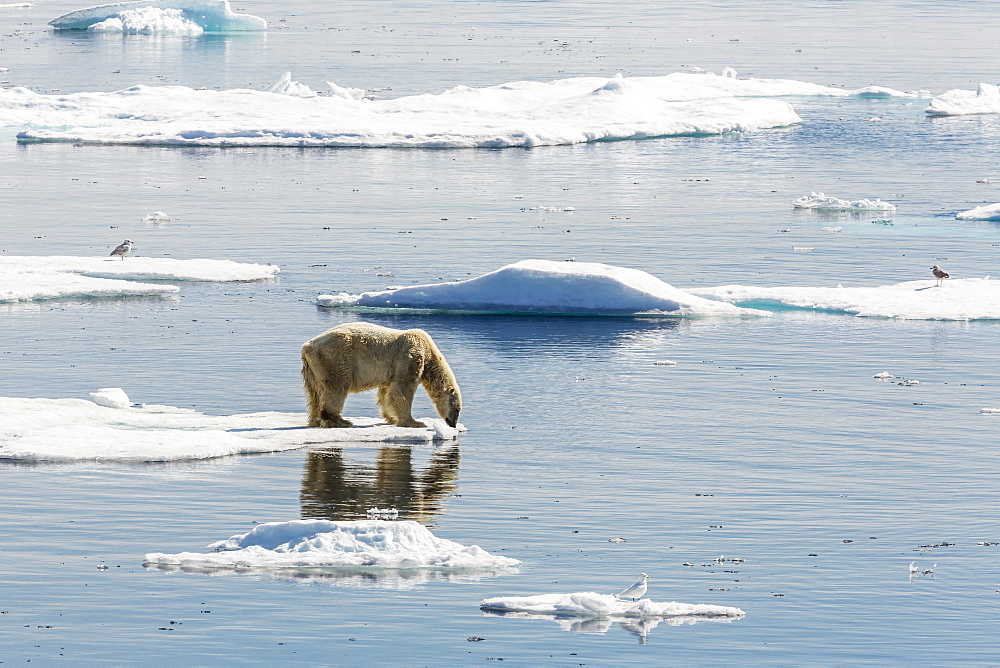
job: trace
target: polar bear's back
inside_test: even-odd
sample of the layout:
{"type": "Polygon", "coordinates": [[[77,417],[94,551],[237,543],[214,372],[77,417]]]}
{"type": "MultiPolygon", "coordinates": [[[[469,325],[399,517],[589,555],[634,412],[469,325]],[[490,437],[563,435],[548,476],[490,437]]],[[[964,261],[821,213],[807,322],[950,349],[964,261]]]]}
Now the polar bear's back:
{"type": "Polygon", "coordinates": [[[386,384],[401,378],[419,379],[425,359],[438,351],[427,333],[420,329],[399,330],[363,322],[355,322],[338,325],[315,337],[303,345],[302,351],[303,359],[308,358],[336,376],[348,381],[351,391],[362,391],[386,384]]]}

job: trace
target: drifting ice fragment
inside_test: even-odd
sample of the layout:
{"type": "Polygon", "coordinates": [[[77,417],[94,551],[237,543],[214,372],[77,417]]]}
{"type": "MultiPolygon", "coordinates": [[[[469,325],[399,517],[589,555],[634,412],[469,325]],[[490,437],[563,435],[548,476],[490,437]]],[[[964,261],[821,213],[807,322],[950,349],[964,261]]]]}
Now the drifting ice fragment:
{"type": "Polygon", "coordinates": [[[873,200],[869,199],[862,199],[850,201],[828,196],[821,192],[811,192],[793,201],[793,207],[801,209],[835,211],[896,211],[897,207],[891,203],[885,202],[877,198],[873,200]]]}
{"type": "MultiPolygon", "coordinates": [[[[184,21],[185,32],[190,34],[190,25],[199,28],[199,32],[260,31],[266,30],[267,23],[264,19],[251,15],[234,13],[231,9],[229,0],[139,0],[134,2],[113,3],[77,10],[53,19],[49,24],[58,30],[86,30],[95,25],[114,19],[124,24],[123,14],[131,21],[144,12],[152,21],[142,32],[157,32],[157,28],[178,29],[177,19],[184,21]],[[168,11],[175,21],[161,21],[168,11]]],[[[104,23],[106,27],[112,24],[104,23]]]]}
{"type": "Polygon", "coordinates": [[[367,509],[366,516],[370,519],[381,519],[386,520],[398,518],[399,512],[396,508],[387,508],[381,509],[377,507],[367,509]]]}
{"type": "Polygon", "coordinates": [[[589,592],[560,593],[521,597],[498,597],[488,598],[479,603],[482,611],[506,613],[527,613],[535,615],[569,616],[599,618],[651,618],[694,617],[740,619],[746,614],[739,608],[725,606],[671,602],[658,603],[650,599],[644,599],[637,601],[621,600],[612,595],[589,592]]]}
{"type": "Polygon", "coordinates": [[[141,218],[141,222],[154,223],[165,223],[170,222],[171,218],[165,213],[161,211],[156,211],[141,218]]]}
{"type": "Polygon", "coordinates": [[[122,409],[130,408],[131,404],[127,395],[122,388],[103,388],[89,394],[91,398],[98,405],[111,408],[122,409]]]}
{"type": "Polygon", "coordinates": [[[1000,415],[1000,408],[984,408],[980,410],[980,414],[1000,415]]]}
{"type": "Polygon", "coordinates": [[[670,360],[659,360],[652,363],[656,366],[676,366],[678,362],[670,360]]]}
{"type": "Polygon", "coordinates": [[[955,218],[965,220],[991,220],[1000,221],[1000,203],[983,205],[956,214],[955,218]]]}
{"type": "Polygon", "coordinates": [[[475,545],[468,546],[436,536],[416,521],[387,522],[380,520],[337,521],[321,520],[296,520],[259,524],[246,534],[239,534],[206,546],[212,551],[204,553],[185,552],[176,554],[147,553],[142,561],[145,566],[171,566],[226,569],[267,569],[338,568],[479,570],[511,569],[521,564],[518,560],[492,554],[475,545]]]}
{"type": "Polygon", "coordinates": [[[893,374],[886,372],[879,372],[873,376],[873,378],[882,380],[886,380],[894,378],[893,374]]]}

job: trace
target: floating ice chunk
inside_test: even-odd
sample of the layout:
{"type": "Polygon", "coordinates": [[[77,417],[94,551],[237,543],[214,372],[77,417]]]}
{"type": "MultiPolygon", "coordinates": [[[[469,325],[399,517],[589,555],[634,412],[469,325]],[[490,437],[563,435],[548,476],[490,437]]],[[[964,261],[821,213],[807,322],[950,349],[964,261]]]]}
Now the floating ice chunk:
{"type": "Polygon", "coordinates": [[[185,21],[184,25],[192,24],[202,31],[215,32],[244,31],[266,31],[267,23],[264,19],[251,15],[234,13],[231,9],[229,0],[139,0],[135,2],[125,2],[101,5],[77,10],[53,19],[49,24],[58,30],[86,30],[96,24],[101,24],[110,19],[118,19],[123,25],[126,20],[123,15],[134,17],[145,15],[153,21],[144,32],[157,32],[156,27],[177,28],[177,20],[185,21]],[[162,21],[168,15],[163,12],[168,11],[172,21],[162,21]],[[143,13],[151,9],[159,12],[143,13]]]}
{"type": "Polygon", "coordinates": [[[874,375],[873,378],[882,380],[886,380],[894,378],[894,375],[888,372],[879,372],[874,375]]]}
{"type": "Polygon", "coordinates": [[[54,272],[69,273],[98,278],[110,278],[136,280],[163,280],[205,282],[257,281],[271,278],[281,270],[277,266],[238,262],[226,260],[134,257],[130,256],[127,262],[121,262],[117,258],[66,256],[12,256],[2,255],[0,259],[0,293],[4,281],[8,275],[27,272],[54,272]]]}
{"type": "Polygon", "coordinates": [[[644,599],[637,601],[621,600],[612,595],[592,592],[572,593],[560,593],[521,597],[499,597],[487,598],[480,603],[481,609],[488,612],[519,613],[565,617],[618,618],[654,618],[687,617],[739,619],[746,615],[740,608],[703,604],[691,604],[676,602],[656,602],[650,599],[644,599]]]}
{"type": "Polygon", "coordinates": [[[843,228],[839,226],[833,227],[828,226],[821,228],[821,232],[828,233],[837,233],[841,232],[843,228]]]}
{"type": "Polygon", "coordinates": [[[170,222],[171,218],[165,213],[161,211],[156,211],[152,213],[142,217],[141,220],[142,222],[153,223],[165,223],[170,222]]]}
{"type": "Polygon", "coordinates": [[[793,206],[800,209],[846,211],[856,210],[871,211],[896,211],[896,206],[890,203],[884,202],[877,198],[873,200],[869,199],[862,199],[850,201],[832,197],[827,197],[824,193],[811,192],[793,201],[793,206]]]}
{"type": "Polygon", "coordinates": [[[1000,319],[1000,282],[986,279],[953,279],[938,288],[932,280],[910,282],[872,287],[764,287],[733,285],[693,290],[696,294],[756,308],[771,308],[780,307],[849,313],[862,316],[923,320],[989,320],[1000,319]]]}
{"type": "Polygon", "coordinates": [[[1000,221],[1000,203],[979,206],[959,213],[955,217],[956,219],[973,220],[987,220],[1000,221]]]}
{"type": "Polygon", "coordinates": [[[398,518],[399,512],[396,508],[387,508],[381,509],[377,507],[367,509],[366,514],[369,519],[378,519],[393,520],[398,518]]]}
{"type": "Polygon", "coordinates": [[[29,8],[33,7],[33,3],[6,3],[4,4],[0,4],[0,9],[17,8],[29,8]]]}
{"type": "Polygon", "coordinates": [[[205,553],[184,552],[176,554],[148,553],[143,558],[144,566],[167,565],[225,569],[261,569],[341,568],[477,570],[512,569],[520,564],[519,560],[491,554],[476,545],[468,546],[436,536],[416,521],[359,520],[355,521],[296,520],[260,524],[248,533],[235,535],[207,546],[213,551],[205,553]]]}
{"type": "Polygon", "coordinates": [[[814,251],[814,247],[801,247],[793,246],[793,251],[796,252],[810,252],[814,251]]]}
{"type": "Polygon", "coordinates": [[[709,316],[765,315],[758,311],[735,309],[720,302],[696,297],[640,270],[595,263],[524,260],[470,280],[408,287],[358,295],[319,295],[317,305],[331,307],[360,307],[384,309],[411,309],[484,313],[641,315],[709,316]]]}
{"type": "Polygon", "coordinates": [[[976,91],[957,89],[950,90],[931,100],[926,110],[926,114],[930,116],[952,116],[978,114],[1000,114],[1000,86],[984,83],[980,83],[976,91]]]}
{"type": "Polygon", "coordinates": [[[737,70],[731,67],[726,66],[722,71],[722,76],[735,79],[737,78],[737,70]]]}
{"type": "Polygon", "coordinates": [[[678,362],[670,360],[659,360],[652,363],[656,366],[676,366],[678,362]]]}
{"type": "Polygon", "coordinates": [[[270,86],[267,90],[272,93],[302,98],[312,98],[317,97],[317,93],[308,86],[297,81],[292,81],[291,76],[291,72],[285,72],[281,77],[270,86]]]}
{"type": "Polygon", "coordinates": [[[59,299],[137,297],[167,296],[180,291],[178,286],[161,283],[155,284],[125,280],[98,278],[56,271],[28,271],[8,270],[0,263],[0,303],[26,302],[59,299]]]}
{"type": "Polygon", "coordinates": [[[345,429],[307,428],[305,414],[269,412],[220,416],[210,416],[191,410],[166,406],[147,405],[119,410],[81,399],[36,399],[0,397],[0,459],[40,461],[72,461],[79,460],[157,462],[202,459],[241,454],[282,451],[316,444],[362,442],[425,443],[455,439],[466,428],[460,424],[455,428],[436,418],[420,418],[428,428],[404,428],[387,425],[374,418],[349,418],[356,426],[345,429]]]}
{"type": "Polygon", "coordinates": [[[163,9],[155,7],[142,7],[122,10],[116,15],[90,25],[86,28],[88,32],[108,33],[143,34],[198,35],[203,33],[204,29],[194,21],[184,17],[182,9],[163,9]]]}
{"type": "Polygon", "coordinates": [[[90,392],[90,397],[97,405],[111,408],[122,409],[126,409],[130,407],[131,403],[127,395],[122,388],[102,388],[95,392],[90,392]]]}
{"type": "Polygon", "coordinates": [[[980,411],[981,414],[1000,415],[1000,408],[982,408],[980,411]]]}
{"type": "Polygon", "coordinates": [[[346,87],[342,87],[332,82],[327,81],[327,84],[330,89],[333,96],[343,99],[350,100],[361,101],[367,91],[361,88],[346,87]]]}

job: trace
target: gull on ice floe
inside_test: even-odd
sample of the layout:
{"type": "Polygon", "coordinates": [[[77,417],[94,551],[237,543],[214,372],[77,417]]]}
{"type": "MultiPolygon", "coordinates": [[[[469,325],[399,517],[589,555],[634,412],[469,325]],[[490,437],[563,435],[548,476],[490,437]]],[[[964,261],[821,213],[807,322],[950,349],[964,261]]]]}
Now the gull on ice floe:
{"type": "Polygon", "coordinates": [[[590,315],[712,316],[768,315],[760,311],[737,308],[719,301],[701,298],[679,289],[641,270],[596,263],[537,260],[524,260],[469,280],[412,286],[360,294],[320,295],[317,299],[318,306],[347,308],[402,309],[476,313],[590,315]]]}
{"type": "Polygon", "coordinates": [[[936,280],[936,285],[941,287],[943,280],[951,278],[949,274],[937,265],[933,265],[930,269],[933,275],[936,280]]]}
{"type": "Polygon", "coordinates": [[[123,260],[128,253],[132,250],[132,243],[128,238],[124,242],[111,251],[110,256],[115,257],[119,257],[123,260]]]}
{"type": "Polygon", "coordinates": [[[647,591],[647,582],[649,578],[648,574],[642,572],[640,580],[618,594],[615,596],[621,599],[628,598],[635,601],[643,597],[647,591]]]}

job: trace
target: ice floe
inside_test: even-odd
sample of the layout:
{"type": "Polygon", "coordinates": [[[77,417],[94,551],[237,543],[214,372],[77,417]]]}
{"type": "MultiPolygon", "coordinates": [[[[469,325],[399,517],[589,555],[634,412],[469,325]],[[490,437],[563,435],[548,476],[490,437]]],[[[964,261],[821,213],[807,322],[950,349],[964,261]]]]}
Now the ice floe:
{"type": "Polygon", "coordinates": [[[612,595],[592,592],[546,594],[522,597],[503,596],[484,599],[479,605],[483,611],[517,617],[529,615],[533,618],[565,618],[569,617],[615,619],[676,619],[691,622],[701,619],[732,620],[744,617],[745,613],[740,608],[706,604],[692,604],[676,602],[657,602],[650,599],[642,599],[638,601],[622,600],[612,595]]]}
{"type": "Polygon", "coordinates": [[[259,524],[250,531],[208,545],[210,552],[149,553],[144,556],[143,564],[148,567],[269,571],[309,569],[424,569],[458,571],[495,570],[512,570],[520,564],[519,560],[491,554],[477,545],[468,546],[436,536],[424,526],[414,521],[357,520],[340,521],[307,519],[259,524]]]}
{"type": "Polygon", "coordinates": [[[977,220],[1000,221],[1000,202],[993,204],[980,206],[958,213],[954,218],[965,220],[977,220]]]}
{"type": "Polygon", "coordinates": [[[112,3],[76,10],[53,19],[48,24],[59,30],[88,30],[94,32],[115,32],[153,34],[177,34],[188,35],[206,32],[226,32],[265,31],[268,23],[262,18],[246,14],[239,14],[232,11],[229,0],[139,0],[135,2],[112,3]]]}
{"type": "Polygon", "coordinates": [[[767,315],[762,312],[736,308],[728,304],[695,296],[674,287],[643,271],[596,263],[524,260],[470,280],[404,287],[390,290],[352,295],[345,293],[318,296],[317,302],[319,306],[388,309],[410,309],[483,313],[631,315],[708,316],[767,315]]]}
{"type": "Polygon", "coordinates": [[[0,91],[0,116],[6,125],[29,127],[18,135],[19,142],[58,141],[106,144],[235,146],[402,147],[460,148],[465,147],[522,147],[570,144],[607,140],[747,132],[795,124],[801,120],[787,101],[772,98],[801,95],[845,96],[859,93],[792,80],[750,79],[677,73],[656,77],[578,77],[547,82],[523,81],[481,88],[458,86],[438,94],[415,95],[386,100],[365,100],[361,89],[343,88],[329,81],[331,95],[313,96],[310,86],[292,80],[290,72],[265,91],[241,89],[217,91],[178,86],[137,86],[119,91],[45,95],[21,87],[0,91]]]}
{"type": "Polygon", "coordinates": [[[167,214],[162,211],[155,211],[141,218],[141,222],[162,223],[170,222],[171,218],[167,214]]]}
{"type": "Polygon", "coordinates": [[[1000,415],[1000,408],[982,408],[980,411],[981,414],[1000,415]]]}
{"type": "Polygon", "coordinates": [[[1000,282],[987,278],[954,279],[940,286],[935,286],[934,281],[912,281],[874,287],[761,287],[741,285],[731,285],[692,290],[700,295],[723,300],[731,303],[766,309],[780,307],[849,313],[862,316],[920,320],[965,320],[1000,319],[1000,282]]]}
{"type": "Polygon", "coordinates": [[[984,83],[980,83],[977,90],[952,89],[931,100],[926,110],[926,114],[930,116],[952,116],[982,114],[1000,114],[1000,86],[984,83]]]}
{"type": "Polygon", "coordinates": [[[92,393],[93,400],[0,397],[0,459],[36,461],[95,461],[158,462],[213,458],[232,455],[282,451],[312,445],[357,442],[424,443],[455,439],[465,428],[460,424],[454,429],[438,418],[420,418],[428,428],[404,428],[387,425],[376,419],[351,417],[355,427],[343,429],[307,428],[306,414],[273,412],[212,416],[188,409],[156,405],[129,406],[127,394],[117,387],[92,393]]]}
{"type": "Polygon", "coordinates": [[[156,258],[130,256],[123,261],[117,258],[64,256],[0,256],[0,303],[65,298],[143,296],[160,295],[178,292],[179,288],[173,285],[136,282],[144,280],[153,281],[214,282],[258,281],[271,278],[280,271],[278,266],[236,262],[227,260],[156,258]]]}
{"type": "Polygon", "coordinates": [[[897,207],[893,204],[883,201],[878,198],[872,199],[845,200],[836,197],[828,196],[821,192],[811,192],[793,201],[794,208],[824,211],[870,211],[889,212],[896,211],[897,207]]]}
{"type": "Polygon", "coordinates": [[[33,3],[5,3],[0,5],[0,9],[17,8],[29,8],[33,7],[33,3]]]}

